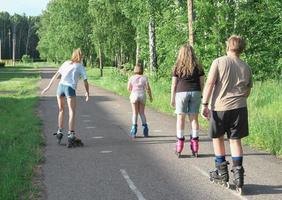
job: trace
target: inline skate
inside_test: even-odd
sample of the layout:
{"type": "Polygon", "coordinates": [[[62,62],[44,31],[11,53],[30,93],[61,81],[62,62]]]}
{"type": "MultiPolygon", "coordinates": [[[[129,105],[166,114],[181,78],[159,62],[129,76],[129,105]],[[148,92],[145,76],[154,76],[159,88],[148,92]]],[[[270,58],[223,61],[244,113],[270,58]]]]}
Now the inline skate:
{"type": "Polygon", "coordinates": [[[137,124],[133,124],[131,128],[130,135],[132,138],[135,138],[137,133],[137,124]]]}
{"type": "Polygon", "coordinates": [[[55,133],[52,134],[55,135],[57,140],[57,143],[60,144],[63,137],[63,134],[61,130],[59,130],[55,133]]]}
{"type": "Polygon", "coordinates": [[[194,138],[193,139],[191,135],[190,140],[190,149],[191,147],[192,154],[194,157],[198,157],[199,143],[199,137],[194,138]]]}
{"type": "Polygon", "coordinates": [[[143,133],[144,137],[149,137],[149,132],[148,125],[146,124],[141,125],[143,126],[143,133]]]}
{"type": "Polygon", "coordinates": [[[80,141],[82,140],[78,138],[73,134],[75,133],[70,133],[72,134],[68,134],[68,141],[67,146],[68,148],[75,147],[80,147],[84,145],[82,141],[80,141]]]}
{"type": "Polygon", "coordinates": [[[215,163],[216,168],[212,170],[209,172],[210,180],[211,182],[219,184],[227,188],[231,187],[230,186],[229,183],[229,179],[228,168],[229,162],[227,161],[222,162],[224,163],[215,163]]]}
{"type": "Polygon", "coordinates": [[[184,137],[182,138],[177,138],[176,146],[175,151],[175,152],[179,159],[181,156],[181,152],[183,151],[185,138],[184,137]]]}
{"type": "Polygon", "coordinates": [[[233,175],[233,183],[235,184],[236,190],[241,196],[242,194],[242,190],[244,183],[244,174],[245,170],[244,170],[243,166],[235,166],[237,167],[232,167],[231,173],[232,171],[233,175]]]}

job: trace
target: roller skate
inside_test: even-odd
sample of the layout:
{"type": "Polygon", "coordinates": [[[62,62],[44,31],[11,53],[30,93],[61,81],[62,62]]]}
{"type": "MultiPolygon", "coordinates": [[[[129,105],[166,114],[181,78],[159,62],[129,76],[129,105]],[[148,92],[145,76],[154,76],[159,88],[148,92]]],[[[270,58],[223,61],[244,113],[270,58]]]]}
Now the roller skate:
{"type": "Polygon", "coordinates": [[[63,137],[63,134],[61,129],[58,129],[58,131],[52,135],[55,135],[57,140],[57,143],[60,144],[63,137]]]}
{"type": "Polygon", "coordinates": [[[82,141],[78,138],[75,136],[74,132],[70,132],[72,133],[68,133],[68,141],[67,146],[68,148],[75,147],[79,147],[84,145],[82,141]]]}
{"type": "Polygon", "coordinates": [[[141,125],[143,126],[143,133],[144,137],[149,137],[149,132],[148,125],[146,124],[141,125]]]}
{"type": "Polygon", "coordinates": [[[191,147],[192,154],[194,157],[198,157],[199,143],[199,137],[194,138],[193,139],[191,135],[190,140],[190,149],[191,147]]]}
{"type": "Polygon", "coordinates": [[[181,157],[181,153],[184,147],[184,143],[185,139],[184,137],[182,138],[177,138],[176,147],[175,152],[179,159],[181,157]]]}
{"type": "Polygon", "coordinates": [[[242,190],[244,183],[244,171],[245,173],[243,166],[235,166],[237,167],[233,167],[231,171],[233,174],[233,183],[235,184],[236,190],[241,196],[242,194],[242,190]]]}
{"type": "Polygon", "coordinates": [[[212,170],[209,172],[210,180],[211,182],[219,184],[227,188],[231,187],[230,186],[229,183],[229,179],[228,168],[229,162],[227,161],[222,162],[224,163],[216,163],[216,168],[212,170]]]}
{"type": "Polygon", "coordinates": [[[137,124],[133,124],[131,128],[130,135],[132,138],[135,138],[137,133],[137,124]]]}

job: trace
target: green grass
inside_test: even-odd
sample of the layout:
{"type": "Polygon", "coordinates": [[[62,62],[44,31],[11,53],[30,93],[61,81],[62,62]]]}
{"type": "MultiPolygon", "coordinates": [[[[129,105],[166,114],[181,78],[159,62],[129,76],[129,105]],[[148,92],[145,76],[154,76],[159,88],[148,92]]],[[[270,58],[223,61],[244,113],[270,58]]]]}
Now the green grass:
{"type": "MultiPolygon", "coordinates": [[[[41,145],[43,144],[43,140],[41,132],[41,123],[38,117],[37,117],[35,108],[38,102],[38,98],[36,94],[37,88],[37,82],[39,78],[38,74],[1,73],[9,71],[6,67],[0,69],[0,140],[0,199],[10,200],[23,199],[35,199],[39,189],[32,183],[34,175],[35,168],[39,163],[42,157],[41,152],[41,145]],[[2,94],[4,91],[11,91],[15,93],[2,94]]],[[[18,69],[23,70],[24,67],[18,69]]]]}
{"type": "MultiPolygon", "coordinates": [[[[248,104],[250,133],[249,137],[245,138],[243,141],[250,146],[270,152],[275,155],[282,156],[282,135],[279,130],[282,129],[282,92],[282,83],[275,81],[267,81],[262,83],[258,82],[255,83],[250,97],[248,100],[248,104]]],[[[99,77],[99,69],[96,68],[92,69],[88,69],[88,74],[90,82],[96,85],[110,90],[122,96],[129,96],[126,87],[129,74],[125,75],[112,68],[104,68],[104,77],[99,77]]],[[[171,114],[173,113],[173,109],[169,106],[170,100],[170,81],[161,78],[157,80],[151,77],[149,79],[152,90],[154,102],[147,105],[159,111],[171,114]]],[[[208,123],[199,116],[201,125],[205,130],[208,126],[208,123]]]]}

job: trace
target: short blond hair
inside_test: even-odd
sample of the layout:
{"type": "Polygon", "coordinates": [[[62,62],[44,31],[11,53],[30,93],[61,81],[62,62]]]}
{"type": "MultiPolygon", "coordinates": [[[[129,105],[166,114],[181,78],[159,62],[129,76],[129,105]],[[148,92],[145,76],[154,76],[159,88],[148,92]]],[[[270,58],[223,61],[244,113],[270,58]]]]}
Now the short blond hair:
{"type": "Polygon", "coordinates": [[[80,63],[82,59],[82,52],[80,48],[77,48],[76,50],[75,48],[72,54],[71,61],[74,63],[80,63]]]}
{"type": "Polygon", "coordinates": [[[232,51],[236,53],[237,54],[241,54],[244,50],[246,46],[246,44],[244,40],[241,36],[235,35],[233,35],[229,37],[227,41],[227,51],[232,51]]]}
{"type": "Polygon", "coordinates": [[[137,64],[136,66],[135,64],[134,70],[134,74],[143,75],[143,70],[144,72],[143,67],[141,64],[137,64]]]}

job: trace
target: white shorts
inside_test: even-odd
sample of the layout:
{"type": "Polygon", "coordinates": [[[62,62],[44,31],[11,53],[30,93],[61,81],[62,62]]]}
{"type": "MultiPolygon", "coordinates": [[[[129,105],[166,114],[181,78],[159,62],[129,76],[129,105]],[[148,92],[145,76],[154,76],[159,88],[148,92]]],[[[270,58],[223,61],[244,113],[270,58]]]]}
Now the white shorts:
{"type": "Polygon", "coordinates": [[[145,105],[146,103],[146,95],[143,91],[142,93],[136,92],[132,92],[130,96],[130,101],[131,103],[135,103],[139,102],[145,105]]]}

